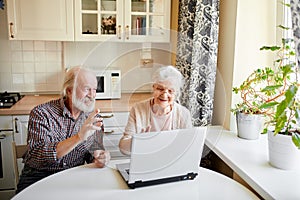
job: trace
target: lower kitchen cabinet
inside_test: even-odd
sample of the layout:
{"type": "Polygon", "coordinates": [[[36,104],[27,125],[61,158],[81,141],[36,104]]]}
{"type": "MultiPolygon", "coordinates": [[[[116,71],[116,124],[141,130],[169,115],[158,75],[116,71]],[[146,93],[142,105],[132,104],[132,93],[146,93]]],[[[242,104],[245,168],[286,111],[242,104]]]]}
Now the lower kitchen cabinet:
{"type": "Polygon", "coordinates": [[[111,157],[112,160],[121,159],[125,159],[129,158],[129,157],[121,153],[118,146],[120,138],[123,136],[123,133],[128,120],[129,112],[116,112],[114,113],[101,113],[102,117],[103,117],[104,129],[105,134],[104,137],[104,146],[106,150],[110,151],[111,157]]]}
{"type": "MultiPolygon", "coordinates": [[[[16,145],[20,145],[27,144],[27,135],[28,131],[27,129],[28,127],[29,115],[13,115],[12,118],[13,127],[14,131],[14,140],[16,144],[16,145]]],[[[24,166],[24,164],[22,161],[23,159],[21,158],[17,159],[17,160],[19,175],[20,175],[22,170],[24,166]]]]}
{"type": "Polygon", "coordinates": [[[28,127],[29,115],[13,115],[12,117],[13,121],[14,133],[14,141],[15,141],[17,145],[26,144],[27,144],[27,132],[28,127]]]}
{"type": "Polygon", "coordinates": [[[14,195],[15,191],[14,166],[12,146],[13,138],[13,133],[12,120],[11,116],[7,115],[8,116],[0,116],[0,170],[0,199],[4,200],[9,199],[14,195]]]}

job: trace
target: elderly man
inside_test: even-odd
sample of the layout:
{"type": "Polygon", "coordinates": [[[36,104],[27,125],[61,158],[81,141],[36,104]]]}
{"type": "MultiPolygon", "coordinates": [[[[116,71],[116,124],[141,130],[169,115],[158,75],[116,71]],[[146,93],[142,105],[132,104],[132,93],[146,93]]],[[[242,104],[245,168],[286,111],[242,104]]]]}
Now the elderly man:
{"type": "Polygon", "coordinates": [[[33,183],[45,177],[60,171],[87,163],[94,162],[97,167],[104,167],[110,158],[109,152],[104,150],[103,145],[103,135],[101,131],[102,123],[102,119],[98,114],[100,109],[95,109],[95,100],[97,84],[97,80],[93,72],[80,67],[74,67],[67,72],[64,80],[61,98],[37,106],[31,111],[28,126],[28,150],[24,157],[24,168],[20,177],[16,193],[17,193],[33,183]]]}

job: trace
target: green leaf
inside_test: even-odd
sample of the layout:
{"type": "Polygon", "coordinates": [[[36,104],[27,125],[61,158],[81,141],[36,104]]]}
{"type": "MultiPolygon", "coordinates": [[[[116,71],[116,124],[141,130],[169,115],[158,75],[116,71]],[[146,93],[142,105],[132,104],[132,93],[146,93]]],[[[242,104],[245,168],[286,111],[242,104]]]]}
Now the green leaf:
{"type": "Polygon", "coordinates": [[[293,72],[292,67],[292,65],[288,64],[283,66],[282,65],[281,69],[283,72],[283,77],[286,77],[288,74],[293,72]]]}
{"type": "Polygon", "coordinates": [[[278,27],[285,30],[288,30],[291,29],[282,25],[279,25],[278,27]]]}
{"type": "Polygon", "coordinates": [[[298,109],[295,110],[295,115],[296,119],[298,119],[299,121],[300,117],[300,110],[298,109]]]}
{"type": "Polygon", "coordinates": [[[283,86],[281,85],[270,85],[272,86],[267,86],[260,91],[262,92],[271,91],[275,91],[274,90],[279,88],[283,86]]]}
{"type": "Polygon", "coordinates": [[[275,51],[280,49],[282,47],[276,46],[264,46],[259,49],[261,50],[268,50],[275,51]]]}
{"type": "Polygon", "coordinates": [[[286,119],[287,121],[287,117],[286,115],[282,115],[279,119],[276,120],[278,120],[276,124],[275,125],[275,131],[274,129],[275,134],[276,134],[282,131],[285,125],[286,119]]]}
{"type": "Polygon", "coordinates": [[[298,149],[300,149],[300,135],[298,133],[294,132],[292,136],[292,140],[294,144],[295,144],[298,149]]]}
{"type": "Polygon", "coordinates": [[[268,102],[270,103],[265,103],[260,106],[259,109],[267,109],[273,107],[279,103],[276,102],[268,102]]]}
{"type": "Polygon", "coordinates": [[[296,95],[298,88],[297,86],[293,85],[292,84],[286,92],[285,95],[286,98],[285,99],[287,106],[289,106],[293,103],[295,95],[296,95]]]}

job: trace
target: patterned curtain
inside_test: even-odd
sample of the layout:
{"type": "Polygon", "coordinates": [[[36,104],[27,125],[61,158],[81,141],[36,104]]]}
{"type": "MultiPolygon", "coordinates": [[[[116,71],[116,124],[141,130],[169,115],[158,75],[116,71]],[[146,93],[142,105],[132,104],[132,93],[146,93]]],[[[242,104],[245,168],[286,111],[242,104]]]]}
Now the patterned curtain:
{"type": "Polygon", "coordinates": [[[214,91],[217,63],[219,15],[219,0],[179,0],[178,36],[177,53],[176,62],[176,67],[181,71],[184,76],[186,81],[180,103],[185,106],[191,111],[193,123],[194,126],[205,126],[211,124],[213,108],[214,91]]]}
{"type": "Polygon", "coordinates": [[[298,66],[300,67],[300,0],[291,0],[290,3],[291,7],[292,19],[293,31],[295,43],[295,47],[296,51],[297,59],[298,66]]]}

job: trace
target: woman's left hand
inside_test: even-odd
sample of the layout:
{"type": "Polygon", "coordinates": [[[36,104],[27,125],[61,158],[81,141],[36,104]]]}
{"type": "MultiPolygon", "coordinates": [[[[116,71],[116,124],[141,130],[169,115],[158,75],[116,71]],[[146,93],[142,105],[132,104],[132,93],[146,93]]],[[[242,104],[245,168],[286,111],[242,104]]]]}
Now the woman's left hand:
{"type": "Polygon", "coordinates": [[[152,125],[148,125],[146,128],[142,128],[141,131],[141,133],[150,132],[151,126],[152,125]]]}
{"type": "Polygon", "coordinates": [[[110,157],[110,153],[109,151],[99,150],[95,150],[94,153],[94,161],[93,161],[96,165],[97,167],[102,168],[110,161],[111,155],[110,157]]]}

